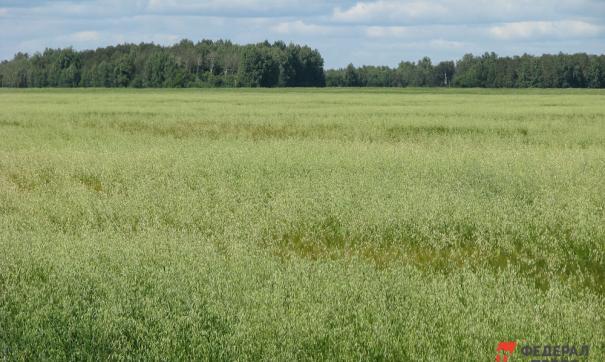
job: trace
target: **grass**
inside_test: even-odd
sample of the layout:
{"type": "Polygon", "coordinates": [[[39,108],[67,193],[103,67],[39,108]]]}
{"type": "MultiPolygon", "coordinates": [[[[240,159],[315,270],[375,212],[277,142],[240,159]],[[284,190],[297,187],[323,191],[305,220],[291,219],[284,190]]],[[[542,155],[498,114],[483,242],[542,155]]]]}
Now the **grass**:
{"type": "Polygon", "coordinates": [[[0,359],[13,360],[188,360],[493,360],[497,342],[514,340],[533,345],[589,344],[592,360],[604,360],[605,311],[605,92],[584,90],[335,89],[277,90],[0,90],[0,359]]]}

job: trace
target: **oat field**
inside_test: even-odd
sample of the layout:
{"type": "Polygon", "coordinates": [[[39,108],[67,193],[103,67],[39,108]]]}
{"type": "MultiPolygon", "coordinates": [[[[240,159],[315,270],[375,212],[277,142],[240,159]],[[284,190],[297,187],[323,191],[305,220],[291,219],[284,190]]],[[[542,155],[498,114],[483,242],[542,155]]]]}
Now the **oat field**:
{"type": "MultiPolygon", "coordinates": [[[[497,342],[590,345],[590,361],[605,361],[605,90],[570,90],[350,89],[198,90],[1,90],[0,95],[0,360],[277,360],[494,361],[497,342]]],[[[510,362],[524,360],[516,353],[510,362]]]]}

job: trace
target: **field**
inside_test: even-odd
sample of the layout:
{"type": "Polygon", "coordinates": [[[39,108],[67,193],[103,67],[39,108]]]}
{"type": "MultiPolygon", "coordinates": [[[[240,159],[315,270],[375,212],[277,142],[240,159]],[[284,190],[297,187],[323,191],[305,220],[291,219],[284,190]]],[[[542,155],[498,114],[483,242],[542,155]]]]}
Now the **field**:
{"type": "MultiPolygon", "coordinates": [[[[0,90],[0,360],[125,360],[360,360],[493,361],[498,341],[516,340],[522,345],[589,345],[591,362],[605,359],[605,91],[571,90],[331,89],[275,90],[0,90]]],[[[509,361],[525,360],[518,350],[509,361]]]]}

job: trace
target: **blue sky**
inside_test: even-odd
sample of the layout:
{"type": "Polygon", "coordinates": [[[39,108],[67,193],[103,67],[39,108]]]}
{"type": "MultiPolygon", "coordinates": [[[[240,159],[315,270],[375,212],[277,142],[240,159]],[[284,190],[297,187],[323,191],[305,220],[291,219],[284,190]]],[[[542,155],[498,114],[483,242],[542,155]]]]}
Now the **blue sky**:
{"type": "Polygon", "coordinates": [[[395,65],[402,60],[416,60],[426,55],[436,61],[459,58],[466,53],[480,54],[486,51],[493,51],[501,55],[571,52],[605,53],[605,0],[477,0],[473,1],[451,0],[420,1],[414,0],[334,1],[304,0],[208,0],[204,1],[182,0],[82,0],[78,1],[18,0],[0,0],[0,59],[10,59],[17,51],[36,52],[48,47],[72,46],[79,50],[126,42],[152,42],[170,45],[185,37],[192,40],[224,38],[240,43],[281,40],[307,44],[320,50],[328,67],[341,67],[351,62],[355,64],[395,65]]]}

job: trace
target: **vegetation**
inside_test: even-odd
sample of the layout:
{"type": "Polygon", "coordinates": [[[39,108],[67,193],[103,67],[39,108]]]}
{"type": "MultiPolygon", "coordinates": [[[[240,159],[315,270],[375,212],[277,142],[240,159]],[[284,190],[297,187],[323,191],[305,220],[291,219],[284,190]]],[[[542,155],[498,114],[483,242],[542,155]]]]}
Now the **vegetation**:
{"type": "Polygon", "coordinates": [[[155,87],[166,87],[170,88],[185,87],[274,87],[279,86],[288,87],[311,86],[320,87],[325,85],[323,61],[317,50],[313,50],[308,47],[278,42],[271,44],[267,42],[242,46],[226,41],[216,41],[204,40],[195,44],[187,39],[168,48],[152,44],[127,44],[78,52],[71,48],[61,49],[47,49],[42,53],[32,55],[18,53],[12,61],[0,63],[0,84],[4,87],[155,87]]]}
{"type": "Polygon", "coordinates": [[[62,90],[0,90],[0,341],[0,360],[100,360],[109,359],[174,360],[493,360],[497,342],[513,340],[533,344],[590,344],[590,360],[603,360],[605,333],[605,92],[598,90],[456,90],[450,89],[368,90],[62,90]]]}
{"type": "Polygon", "coordinates": [[[564,54],[535,56],[527,55],[511,57],[499,57],[494,53],[486,53],[481,56],[466,55],[458,61],[443,61],[434,66],[428,56],[416,63],[410,62],[401,62],[397,68],[366,66],[356,68],[351,65],[344,69],[326,71],[326,86],[365,87],[433,87],[444,86],[498,88],[605,88],[605,55],[598,56],[581,53],[570,55],[564,54]]]}
{"type": "Polygon", "coordinates": [[[499,57],[494,53],[486,53],[482,56],[466,55],[458,61],[444,61],[434,65],[428,56],[416,62],[401,62],[397,68],[382,66],[364,66],[357,68],[351,64],[343,69],[332,69],[324,72],[324,62],[319,52],[308,47],[280,42],[239,45],[226,41],[204,40],[194,44],[191,40],[184,40],[170,47],[148,44],[127,44],[78,52],[72,49],[49,49],[33,55],[18,53],[12,60],[0,63],[0,86],[21,88],[32,87],[170,87],[382,87],[439,87],[444,86],[500,88],[605,88],[605,55],[567,54],[532,56],[499,57]]]}

